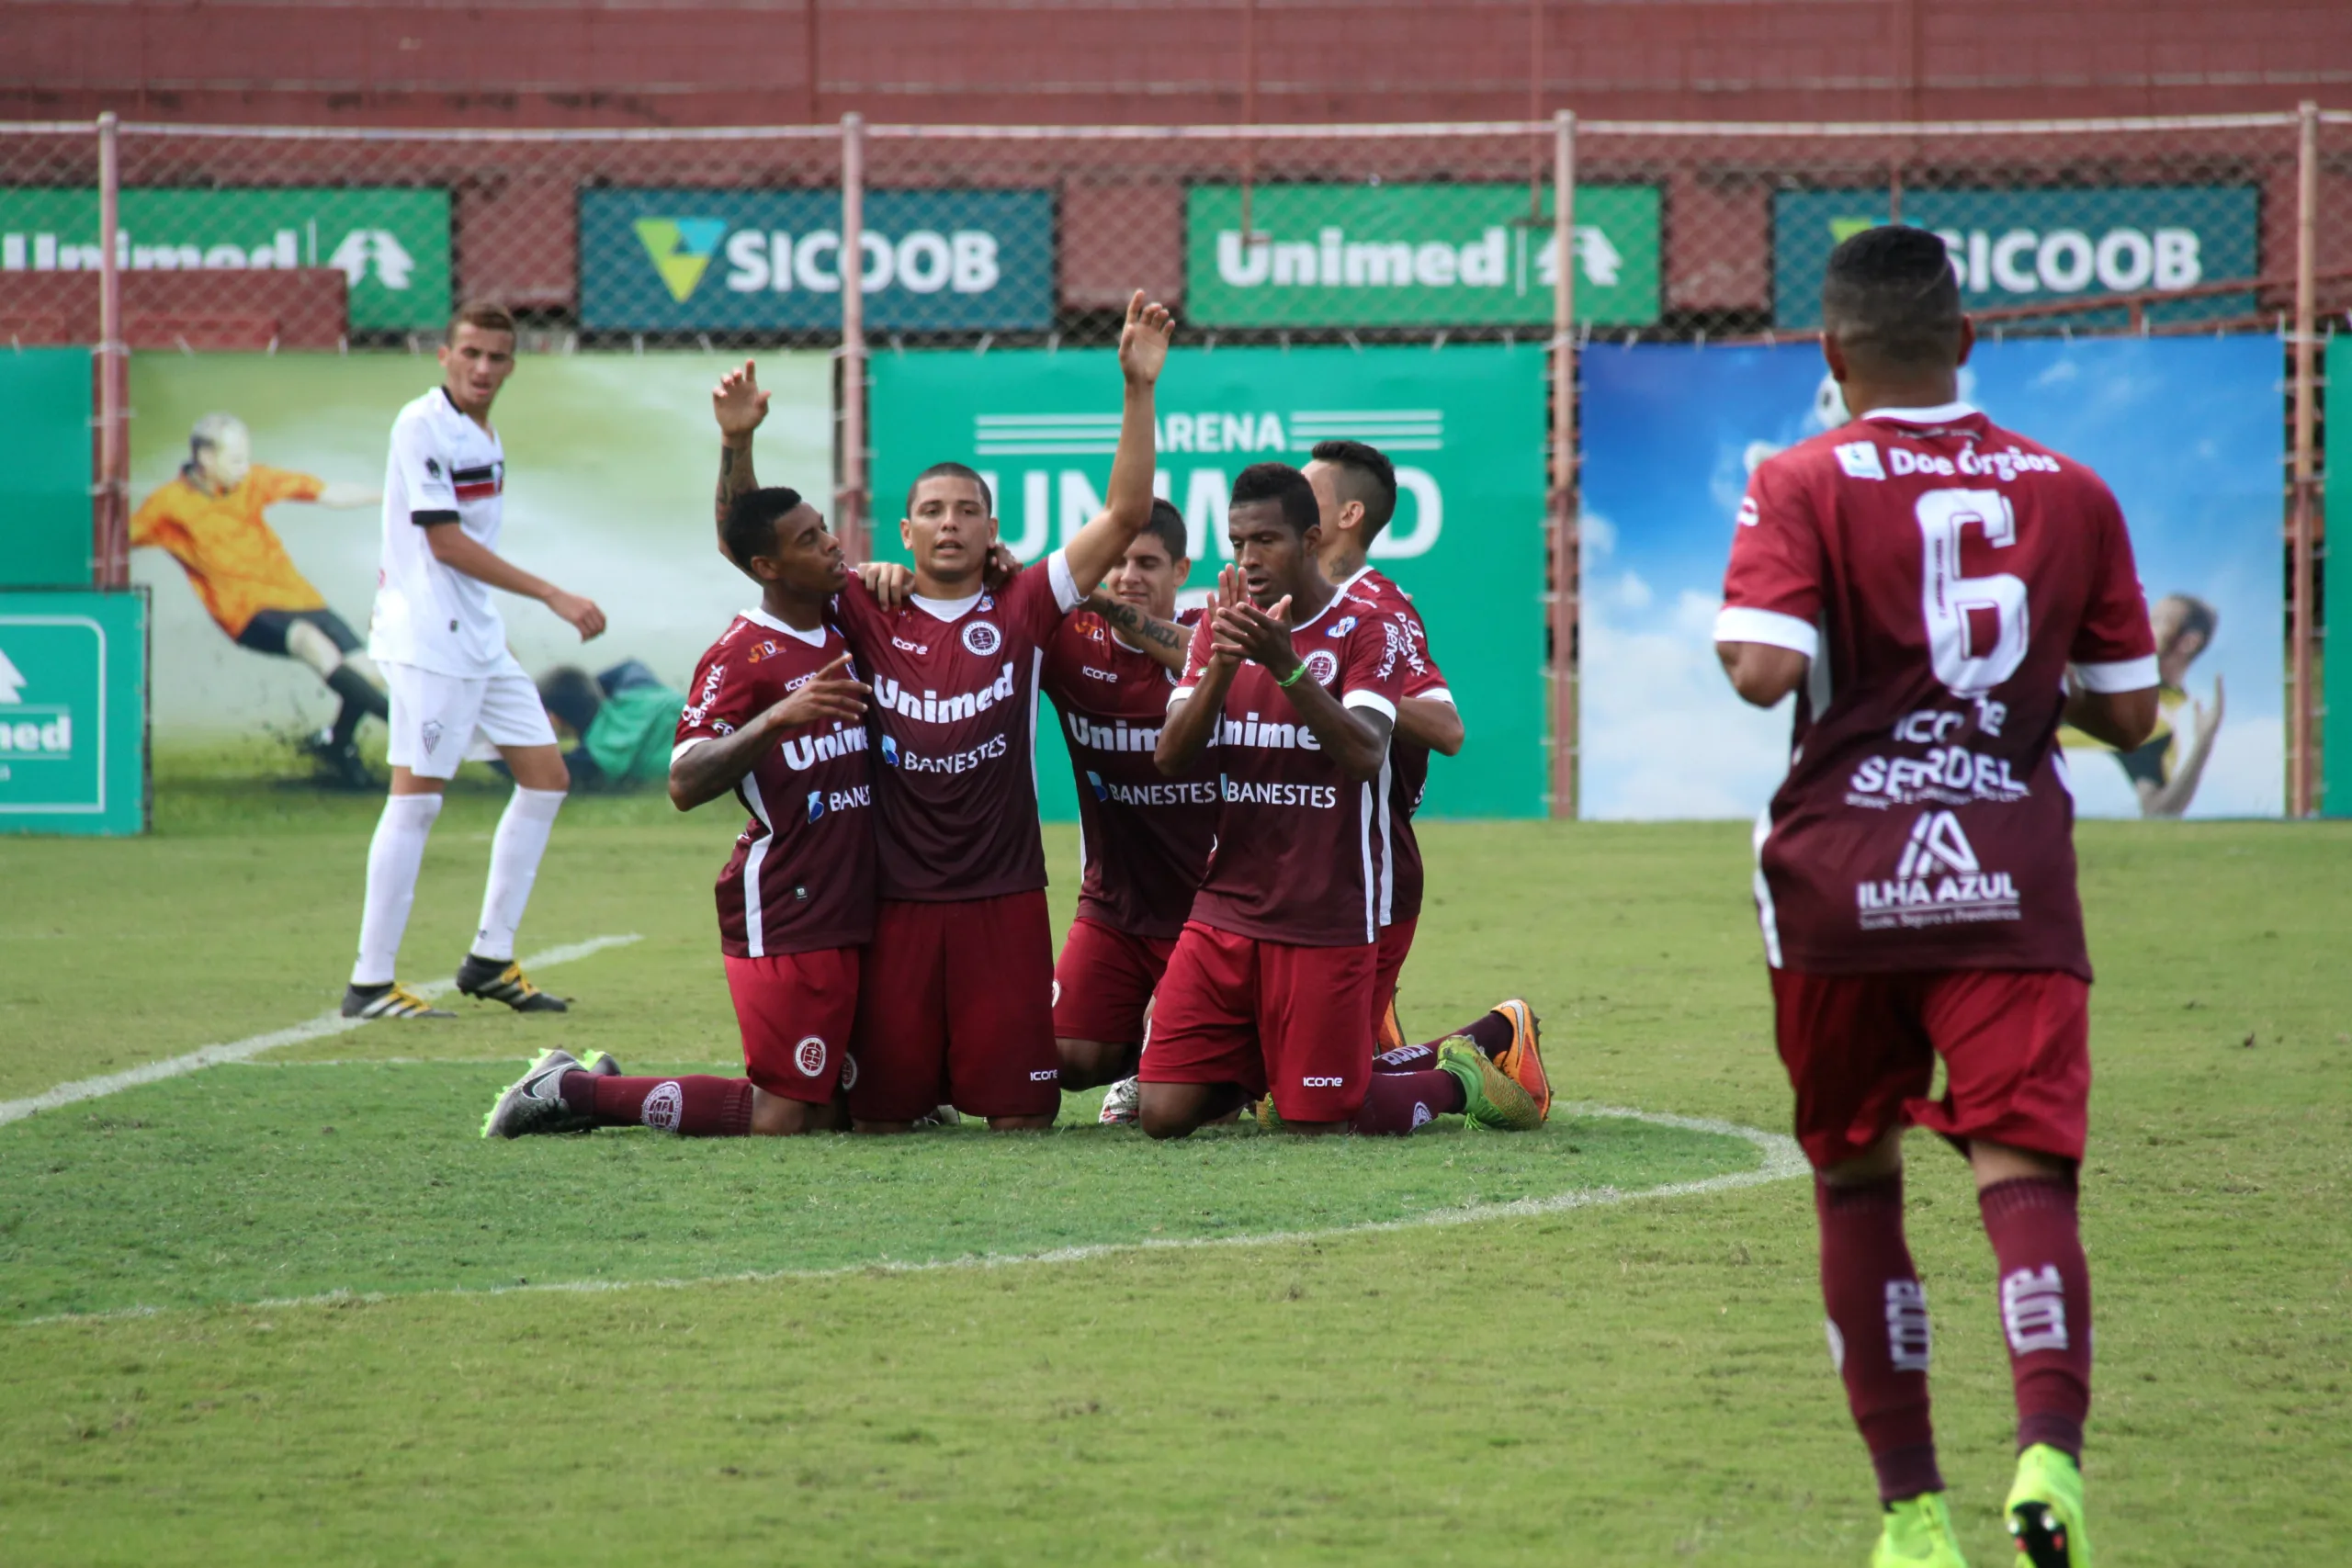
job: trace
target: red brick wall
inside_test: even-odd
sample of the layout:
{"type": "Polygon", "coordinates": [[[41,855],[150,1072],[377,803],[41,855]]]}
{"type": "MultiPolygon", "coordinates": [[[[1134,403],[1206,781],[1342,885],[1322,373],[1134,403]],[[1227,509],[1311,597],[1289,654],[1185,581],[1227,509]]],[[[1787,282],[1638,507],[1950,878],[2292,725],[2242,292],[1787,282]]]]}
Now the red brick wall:
{"type": "MultiPolygon", "coordinates": [[[[808,0],[616,0],[596,6],[516,0],[232,0],[198,5],[189,0],[0,0],[0,118],[84,117],[109,107],[140,118],[398,125],[684,125],[826,120],[854,107],[878,120],[1014,122],[1236,120],[1244,113],[1245,0],[817,0],[814,91],[808,0]]],[[[1547,0],[1543,7],[1539,112],[1569,106],[1589,118],[1742,118],[2065,117],[2283,108],[2304,97],[2352,104],[2352,3],[2325,0],[1547,0]]],[[[1258,113],[1265,120],[1489,119],[1529,113],[1532,9],[1520,0],[1256,0],[1258,113]]]]}

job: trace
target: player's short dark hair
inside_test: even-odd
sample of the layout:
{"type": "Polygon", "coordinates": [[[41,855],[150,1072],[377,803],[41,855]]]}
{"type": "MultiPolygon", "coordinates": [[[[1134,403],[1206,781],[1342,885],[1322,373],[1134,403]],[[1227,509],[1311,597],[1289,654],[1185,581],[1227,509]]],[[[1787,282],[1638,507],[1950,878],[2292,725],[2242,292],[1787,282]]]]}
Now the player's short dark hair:
{"type": "Polygon", "coordinates": [[[1311,485],[1300,470],[1280,462],[1264,462],[1246,467],[1235,479],[1230,496],[1231,504],[1272,501],[1278,502],[1288,525],[1300,536],[1318,525],[1321,513],[1311,485]]]}
{"type": "Polygon", "coordinates": [[[451,317],[446,335],[447,341],[454,342],[458,328],[469,324],[482,330],[516,334],[517,325],[512,311],[503,305],[490,300],[476,299],[461,302],[451,317]]]}
{"type": "Polygon", "coordinates": [[[1172,560],[1188,560],[1190,547],[1189,530],[1182,513],[1166,499],[1154,498],[1149,517],[1142,532],[1159,537],[1172,560]]]}
{"type": "Polygon", "coordinates": [[[545,710],[583,737],[603,705],[604,694],[596,680],[582,668],[565,665],[547,671],[536,684],[545,710]]]}
{"type": "Polygon", "coordinates": [[[776,547],[776,525],[803,503],[801,493],[786,487],[771,487],[741,493],[732,498],[721,525],[721,539],[728,555],[741,568],[747,570],[752,557],[775,555],[776,547]]]}
{"type": "Polygon", "coordinates": [[[2210,647],[2218,626],[2218,611],[2208,601],[2191,594],[2176,592],[2165,595],[2159,603],[2171,602],[2180,606],[2180,623],[2174,632],[2174,639],[2194,631],[2200,636],[2200,649],[2210,647]]]}
{"type": "Polygon", "coordinates": [[[1343,499],[1361,502],[1364,514],[1363,535],[1367,543],[1378,536],[1394,515],[1397,491],[1394,465],[1386,456],[1370,445],[1354,440],[1334,439],[1316,443],[1311,451],[1312,458],[1336,466],[1341,472],[1340,492],[1343,499]]]}
{"type": "Polygon", "coordinates": [[[952,461],[944,461],[933,464],[921,472],[910,484],[907,496],[904,515],[911,517],[916,491],[923,481],[936,478],[952,478],[968,480],[979,489],[984,509],[993,516],[994,511],[993,494],[987,481],[978,471],[964,464],[952,461]]]}
{"type": "Polygon", "coordinates": [[[1960,291],[1944,241],[1929,231],[1904,225],[1884,225],[1857,232],[1838,245],[1827,259],[1822,292],[1823,326],[1849,354],[1871,367],[1907,369],[1956,362],[1962,321],[1960,291]]]}

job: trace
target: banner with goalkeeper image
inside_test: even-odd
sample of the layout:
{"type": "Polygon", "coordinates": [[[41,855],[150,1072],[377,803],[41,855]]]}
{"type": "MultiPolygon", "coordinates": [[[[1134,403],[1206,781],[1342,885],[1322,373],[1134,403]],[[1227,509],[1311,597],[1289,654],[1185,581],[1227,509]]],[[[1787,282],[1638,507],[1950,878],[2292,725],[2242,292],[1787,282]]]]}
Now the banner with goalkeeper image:
{"type": "MultiPolygon", "coordinates": [[[[389,435],[398,410],[442,378],[432,355],[216,355],[135,356],[130,378],[132,578],[153,592],[153,739],[164,774],[187,769],[380,787],[383,730],[363,717],[355,736],[364,767],[328,767],[324,742],[345,716],[368,709],[375,673],[364,655],[378,575],[389,435]]],[[[506,459],[502,555],[603,605],[611,629],[590,645],[537,603],[498,594],[511,649],[541,683],[567,748],[582,739],[617,784],[669,742],[653,689],[673,694],[752,591],[715,552],[711,507],[717,448],[708,393],[729,361],[710,354],[523,355],[493,417],[506,459]]],[[[775,394],[761,456],[763,470],[820,498],[831,493],[830,362],[822,353],[763,355],[760,378],[775,394]]]]}
{"type": "MultiPolygon", "coordinates": [[[[1961,395],[1993,419],[2094,468],[2115,492],[2130,529],[2159,646],[2162,719],[2148,744],[2126,755],[2072,731],[2061,732],[2078,813],[2104,817],[2278,817],[2283,809],[2285,748],[2279,481],[2283,447],[2278,342],[2267,336],[1982,341],[1962,373],[1961,395]]],[[[1735,515],[1753,468],[1777,451],[1845,422],[1845,412],[1814,342],[1771,347],[1597,346],[1583,357],[1582,815],[1601,818],[1753,818],[1786,772],[1790,707],[1760,713],[1736,699],[1717,666],[1712,634],[1735,515]]]]}

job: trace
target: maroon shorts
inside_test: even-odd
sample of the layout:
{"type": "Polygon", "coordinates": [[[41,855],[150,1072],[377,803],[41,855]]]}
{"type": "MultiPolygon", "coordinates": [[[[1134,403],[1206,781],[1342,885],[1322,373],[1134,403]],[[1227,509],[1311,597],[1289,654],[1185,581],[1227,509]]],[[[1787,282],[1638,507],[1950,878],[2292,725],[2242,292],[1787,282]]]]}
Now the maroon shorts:
{"type": "Polygon", "coordinates": [[[2090,1070],[2087,1044],[2087,982],[2065,972],[1981,970],[1834,976],[1776,969],[1771,974],[1778,1047],[1796,1094],[1795,1133],[1809,1159],[1818,1168],[1860,1155],[1898,1123],[1925,1127],[1957,1142],[1982,1139],[2078,1161],[2085,1147],[2090,1070]],[[1940,1099],[1927,1099],[1939,1055],[1947,1066],[1946,1092],[1940,1099]]]}
{"type": "Polygon", "coordinates": [[[1054,975],[1053,1028],[1057,1038],[1130,1045],[1142,1041],[1150,1000],[1176,944],[1173,939],[1157,939],[1125,932],[1083,917],[1072,921],[1054,975]]]}
{"type": "Polygon", "coordinates": [[[1184,926],[1159,987],[1140,1069],[1143,1083],[1237,1083],[1253,1097],[1271,1089],[1276,1109],[1285,1120],[1319,1122],[1346,1120],[1360,1108],[1367,1092],[1374,1044],[1370,1002],[1376,959],[1374,944],[1321,948],[1262,942],[1193,921],[1184,926]]]}
{"type": "MultiPolygon", "coordinates": [[[[1401,972],[1412,946],[1418,921],[1417,918],[1398,920],[1380,929],[1377,945],[1372,1015],[1376,1027],[1383,1025],[1396,997],[1401,972]]],[[[1384,1048],[1391,1048],[1407,1043],[1401,1039],[1384,1043],[1384,1048]]]]}
{"type": "Polygon", "coordinates": [[[853,1039],[849,1104],[853,1118],[869,1122],[906,1122],[929,1114],[943,1102],[980,1117],[1053,1115],[1061,1097],[1052,1014],[1053,958],[1046,894],[1040,889],[991,898],[945,902],[882,901],[863,970],[853,1039]]]}
{"type": "Polygon", "coordinates": [[[767,1093],[811,1104],[831,1103],[842,1084],[859,991],[862,948],[848,947],[761,957],[724,957],[728,983],[739,1020],[748,1077],[767,1093]]]}

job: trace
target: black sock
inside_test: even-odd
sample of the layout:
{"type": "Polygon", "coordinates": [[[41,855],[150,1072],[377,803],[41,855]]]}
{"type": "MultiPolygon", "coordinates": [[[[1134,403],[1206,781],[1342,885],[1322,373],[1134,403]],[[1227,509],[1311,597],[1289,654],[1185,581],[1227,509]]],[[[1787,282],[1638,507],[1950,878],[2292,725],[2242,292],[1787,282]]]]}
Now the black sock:
{"type": "Polygon", "coordinates": [[[1456,1032],[1470,1039],[1488,1057],[1498,1057],[1511,1045],[1514,1033],[1511,1020],[1502,1012],[1491,1010],[1456,1032]]]}
{"type": "Polygon", "coordinates": [[[369,715],[387,719],[389,714],[388,698],[355,668],[347,663],[340,665],[324,679],[326,683],[343,701],[334,724],[331,738],[336,747],[349,744],[361,719],[369,715]]]}

